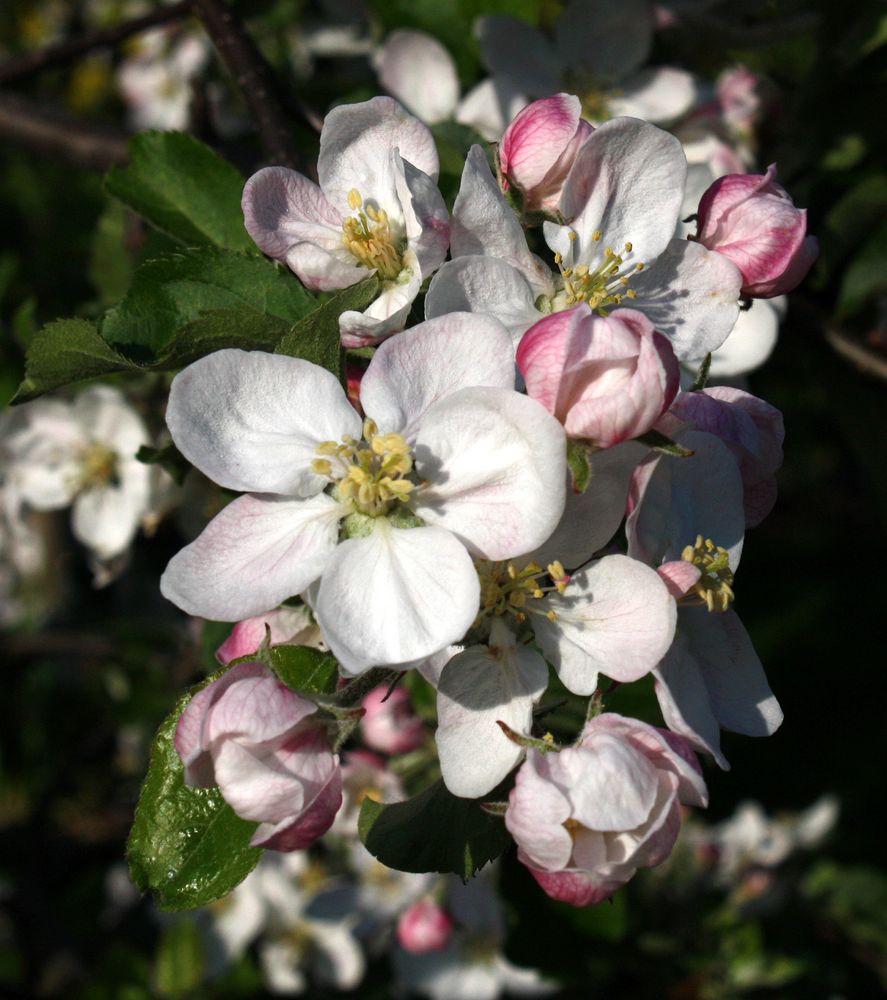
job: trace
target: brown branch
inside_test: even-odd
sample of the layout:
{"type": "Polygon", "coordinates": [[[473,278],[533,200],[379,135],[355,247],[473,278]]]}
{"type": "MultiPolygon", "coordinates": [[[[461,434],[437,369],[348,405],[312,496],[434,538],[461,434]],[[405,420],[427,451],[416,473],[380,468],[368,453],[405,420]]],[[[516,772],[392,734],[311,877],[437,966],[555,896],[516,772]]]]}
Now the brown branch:
{"type": "Polygon", "coordinates": [[[60,110],[46,108],[41,104],[18,95],[0,92],[0,138],[22,145],[40,154],[58,158],[80,167],[104,170],[127,159],[127,134],[121,130],[106,125],[85,120],[60,110]]]}
{"type": "Polygon", "coordinates": [[[199,18],[241,91],[255,121],[264,152],[271,163],[287,166],[297,170],[303,170],[300,156],[295,145],[291,120],[281,99],[274,73],[237,17],[221,0],[193,0],[193,11],[199,18]]]}
{"type": "Polygon", "coordinates": [[[44,69],[63,64],[91,51],[113,46],[133,35],[155,26],[188,16],[192,5],[192,0],[183,1],[169,6],[161,6],[150,13],[108,28],[87,32],[70,39],[61,41],[40,49],[29,51],[13,57],[0,65],[0,85],[23,79],[44,69]]]}

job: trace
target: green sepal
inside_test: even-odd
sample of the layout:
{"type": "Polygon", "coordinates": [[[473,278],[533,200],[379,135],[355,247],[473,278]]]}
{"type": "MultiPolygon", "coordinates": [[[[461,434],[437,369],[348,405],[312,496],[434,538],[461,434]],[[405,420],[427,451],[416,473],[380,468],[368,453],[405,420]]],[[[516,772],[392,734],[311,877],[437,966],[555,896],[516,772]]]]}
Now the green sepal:
{"type": "Polygon", "coordinates": [[[577,493],[584,493],[587,489],[592,477],[591,455],[595,449],[591,442],[580,439],[569,439],[567,446],[567,461],[570,471],[573,490],[577,493]]]}
{"type": "Polygon", "coordinates": [[[695,451],[680,446],[669,437],[655,430],[651,430],[632,439],[650,448],[655,451],[675,457],[684,458],[692,456],[695,451]]]}

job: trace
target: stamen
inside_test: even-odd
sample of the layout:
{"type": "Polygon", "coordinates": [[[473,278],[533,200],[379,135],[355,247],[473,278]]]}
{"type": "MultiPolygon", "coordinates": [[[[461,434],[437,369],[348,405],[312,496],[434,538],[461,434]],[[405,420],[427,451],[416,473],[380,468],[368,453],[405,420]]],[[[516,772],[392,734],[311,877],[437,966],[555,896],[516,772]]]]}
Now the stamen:
{"type": "Polygon", "coordinates": [[[701,575],[691,592],[694,596],[687,595],[682,602],[686,604],[704,604],[710,612],[723,612],[727,610],[734,599],[734,592],[732,588],[734,577],[729,565],[729,554],[725,548],[718,546],[710,539],[704,539],[702,535],[698,535],[694,545],[685,546],[680,558],[701,569],[701,575]]]}
{"type": "Polygon", "coordinates": [[[383,279],[395,280],[404,269],[403,254],[405,247],[404,240],[393,232],[387,211],[372,205],[364,205],[363,196],[355,189],[351,189],[347,198],[349,207],[357,214],[343,221],[343,244],[356,259],[359,265],[378,272],[383,279]]]}

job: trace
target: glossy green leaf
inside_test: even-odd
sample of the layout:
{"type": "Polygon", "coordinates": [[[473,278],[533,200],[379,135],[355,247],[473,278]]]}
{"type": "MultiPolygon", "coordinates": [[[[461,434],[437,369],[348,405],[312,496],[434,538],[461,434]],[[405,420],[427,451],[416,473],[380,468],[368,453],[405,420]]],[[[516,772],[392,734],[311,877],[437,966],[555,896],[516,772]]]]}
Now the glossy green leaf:
{"type": "Polygon", "coordinates": [[[304,646],[278,645],[271,647],[269,656],[270,666],[283,683],[295,691],[310,694],[331,694],[335,692],[338,679],[338,667],[336,659],[330,653],[304,646]]]}
{"type": "Polygon", "coordinates": [[[153,370],[174,371],[210,353],[227,348],[273,351],[279,340],[291,329],[291,325],[276,317],[242,306],[233,308],[209,310],[180,328],[175,338],[149,367],[153,370]]]}
{"type": "Polygon", "coordinates": [[[159,729],[152,745],[148,774],[142,788],[127,846],[127,855],[133,880],[140,889],[151,892],[162,910],[183,910],[205,905],[227,894],[255,867],[263,851],[248,845],[257,824],[238,818],[216,789],[196,789],[185,786],[183,767],[172,743],[178,718],[195,692],[222,674],[221,669],[183,697],[159,729]]]}
{"type": "MultiPolygon", "coordinates": [[[[359,835],[367,850],[386,866],[400,871],[454,873],[464,879],[470,878],[487,862],[499,856],[508,844],[509,837],[501,819],[487,814],[477,801],[453,796],[445,787],[441,779],[418,795],[405,801],[387,805],[365,798],[359,818],[359,835]]],[[[496,801],[503,797],[494,790],[488,797],[496,801]]]]}
{"type": "Polygon", "coordinates": [[[171,344],[182,327],[208,310],[245,306],[292,324],[317,309],[317,301],[289,271],[261,257],[212,248],[199,248],[146,262],[136,271],[132,285],[122,302],[107,314],[101,326],[102,337],[116,349],[137,361],[151,363],[171,344]]]}
{"type": "Polygon", "coordinates": [[[105,179],[106,190],[157,228],[187,246],[216,246],[239,250],[255,248],[244,227],[240,203],[244,181],[237,169],[194,137],[183,133],[151,131],[138,134],[130,142],[128,163],[124,166],[113,167],[105,179]]]}

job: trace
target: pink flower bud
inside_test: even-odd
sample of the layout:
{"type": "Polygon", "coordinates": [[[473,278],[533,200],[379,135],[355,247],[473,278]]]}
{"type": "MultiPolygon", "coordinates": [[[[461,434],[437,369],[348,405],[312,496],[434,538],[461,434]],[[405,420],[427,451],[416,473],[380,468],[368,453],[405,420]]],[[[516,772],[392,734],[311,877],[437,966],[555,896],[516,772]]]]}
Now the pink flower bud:
{"type": "Polygon", "coordinates": [[[372,690],[367,694],[362,703],[365,713],[361,721],[364,742],[373,749],[387,754],[398,754],[417,749],[424,742],[424,729],[421,719],[413,713],[410,703],[409,694],[404,688],[395,688],[387,698],[388,687],[383,685],[372,690]]]}
{"type": "Polygon", "coordinates": [[[448,944],[454,925],[452,919],[442,907],[431,899],[424,899],[414,904],[401,915],[397,924],[397,937],[400,944],[405,950],[413,954],[423,954],[428,952],[441,950],[448,944]]]}
{"type": "Polygon", "coordinates": [[[233,660],[255,653],[266,639],[266,626],[270,633],[271,645],[285,644],[306,645],[317,648],[320,641],[320,630],[312,621],[306,607],[282,607],[266,614],[243,620],[236,624],[227,639],[216,651],[216,659],[225,666],[233,660]]]}
{"type": "Polygon", "coordinates": [[[679,366],[668,339],[656,331],[642,312],[621,308],[606,317],[596,316],[585,302],[572,309],[547,316],[530,328],[522,338],[517,353],[517,363],[525,380],[528,393],[561,421],[568,437],[589,439],[605,448],[647,432],[669,406],[679,387],[679,366]]]}
{"type": "Polygon", "coordinates": [[[724,121],[730,126],[744,133],[750,133],[760,112],[761,104],[760,90],[761,78],[744,66],[734,66],[721,73],[716,84],[717,98],[724,121]]]}
{"type": "Polygon", "coordinates": [[[772,164],[765,175],[729,174],[716,180],[703,195],[698,210],[698,241],[711,250],[715,250],[727,257],[739,268],[743,279],[741,294],[745,296],[770,298],[790,291],[802,281],[818,255],[818,244],[815,238],[806,235],[807,224],[806,210],[796,208],[787,192],[775,182],[776,168],[772,164]]]}
{"type": "Polygon", "coordinates": [[[675,734],[608,712],[588,722],[576,746],[545,755],[530,751],[510,794],[505,824],[518,845],[518,857],[549,896],[576,906],[591,905],[609,897],[640,868],[658,865],[670,854],[681,825],[681,804],[704,805],[708,797],[699,766],[687,742],[675,734]]]}
{"type": "Polygon", "coordinates": [[[330,751],[325,729],[312,718],[317,706],[288,689],[268,668],[257,662],[242,662],[193,696],[177,723],[174,745],[184,765],[186,784],[197,787],[218,786],[223,797],[240,817],[260,823],[250,844],[287,852],[305,848],[329,829],[342,802],[342,779],[338,757],[330,751]]]}
{"type": "Polygon", "coordinates": [[[499,151],[500,184],[506,192],[512,184],[523,194],[525,208],[531,210],[552,210],[557,207],[563,185],[579,150],[594,130],[590,124],[581,119],[581,103],[578,97],[562,93],[531,103],[515,117],[503,135],[499,151]]]}

